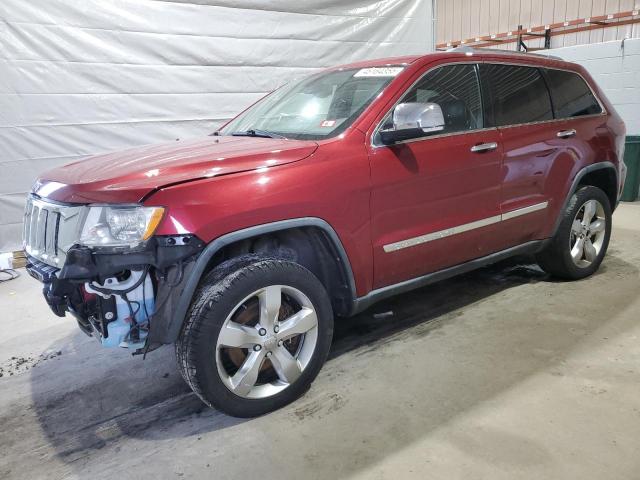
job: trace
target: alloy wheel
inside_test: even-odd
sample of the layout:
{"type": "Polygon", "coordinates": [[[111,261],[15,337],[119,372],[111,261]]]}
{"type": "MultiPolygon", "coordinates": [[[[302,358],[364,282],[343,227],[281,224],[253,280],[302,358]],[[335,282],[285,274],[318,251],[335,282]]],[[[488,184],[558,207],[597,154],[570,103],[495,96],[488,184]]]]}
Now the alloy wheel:
{"type": "Polygon", "coordinates": [[[601,252],[606,234],[606,220],[604,207],[598,200],[590,199],[583,204],[576,214],[571,227],[570,236],[570,254],[575,265],[582,268],[586,268],[593,263],[601,252]]]}
{"type": "Polygon", "coordinates": [[[318,321],[316,312],[309,298],[299,290],[286,285],[271,285],[254,292],[237,304],[225,321],[218,336],[216,348],[216,363],[219,375],[227,388],[240,397],[257,399],[270,397],[282,391],[297,380],[308,365],[315,350],[318,336],[318,321]]]}

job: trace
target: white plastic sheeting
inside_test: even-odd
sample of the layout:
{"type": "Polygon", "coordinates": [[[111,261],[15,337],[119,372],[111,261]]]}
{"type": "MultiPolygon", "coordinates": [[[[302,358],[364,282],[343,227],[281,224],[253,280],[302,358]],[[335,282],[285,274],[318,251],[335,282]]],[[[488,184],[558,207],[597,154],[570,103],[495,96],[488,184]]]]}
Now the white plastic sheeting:
{"type": "Polygon", "coordinates": [[[431,0],[305,0],[234,0],[157,1],[153,0],[1,0],[0,5],[0,252],[19,248],[24,199],[35,177],[42,171],[93,154],[138,145],[206,134],[254,101],[291,78],[321,67],[370,58],[427,52],[432,49],[431,0]]]}

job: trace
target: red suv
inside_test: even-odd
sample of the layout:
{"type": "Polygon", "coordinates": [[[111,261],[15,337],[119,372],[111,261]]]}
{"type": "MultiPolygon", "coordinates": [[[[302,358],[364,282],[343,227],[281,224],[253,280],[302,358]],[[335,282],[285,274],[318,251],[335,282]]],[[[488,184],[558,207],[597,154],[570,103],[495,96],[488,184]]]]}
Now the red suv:
{"type": "Polygon", "coordinates": [[[56,315],[72,314],[82,330],[107,346],[121,346],[144,354],[164,344],[175,344],[179,368],[185,380],[205,403],[236,416],[255,416],[283,406],[302,394],[317,375],[329,351],[335,317],[348,317],[384,298],[518,254],[535,254],[543,270],[565,279],[579,279],[596,272],[606,252],[611,231],[611,214],[619,199],[626,171],[622,161],[625,125],[586,71],[580,66],[540,56],[483,50],[459,50],[419,56],[385,59],[332,68],[291,83],[266,96],[209,137],[106,154],[49,171],[35,183],[26,208],[24,242],[30,273],[44,284],[44,296],[56,315]]]}

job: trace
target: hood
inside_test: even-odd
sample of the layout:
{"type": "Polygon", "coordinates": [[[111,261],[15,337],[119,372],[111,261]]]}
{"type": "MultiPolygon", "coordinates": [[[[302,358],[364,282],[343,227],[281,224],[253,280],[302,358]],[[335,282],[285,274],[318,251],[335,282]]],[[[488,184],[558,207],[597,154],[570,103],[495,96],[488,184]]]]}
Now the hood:
{"type": "Polygon", "coordinates": [[[202,139],[139,147],[112,153],[94,156],[49,171],[39,177],[32,191],[42,197],[61,202],[79,203],[138,202],[158,188],[194,180],[263,168],[268,168],[301,160],[311,155],[318,147],[316,142],[239,136],[213,136],[202,139]]]}

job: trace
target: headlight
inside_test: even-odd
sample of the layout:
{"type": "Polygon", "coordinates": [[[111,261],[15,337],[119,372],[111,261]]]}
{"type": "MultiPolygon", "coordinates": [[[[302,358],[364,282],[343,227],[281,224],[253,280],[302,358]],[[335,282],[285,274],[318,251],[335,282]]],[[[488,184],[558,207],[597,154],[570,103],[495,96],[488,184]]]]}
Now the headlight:
{"type": "Polygon", "coordinates": [[[127,206],[115,206],[91,206],[85,219],[80,238],[80,243],[87,246],[124,246],[135,247],[150,238],[158,227],[165,209],[159,207],[127,206]]]}

